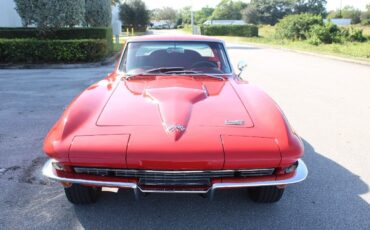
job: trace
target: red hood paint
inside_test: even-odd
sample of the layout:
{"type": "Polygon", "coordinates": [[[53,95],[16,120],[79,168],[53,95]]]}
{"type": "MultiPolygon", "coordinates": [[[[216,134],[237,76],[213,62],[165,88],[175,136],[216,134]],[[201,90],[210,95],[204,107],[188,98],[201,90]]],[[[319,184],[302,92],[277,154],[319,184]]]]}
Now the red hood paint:
{"type": "Polygon", "coordinates": [[[225,126],[225,120],[243,120],[244,124],[239,127],[251,127],[254,125],[240,99],[229,82],[205,77],[177,76],[158,76],[148,79],[139,79],[126,81],[122,81],[109,100],[98,120],[97,125],[102,126],[161,126],[167,134],[172,136],[175,141],[179,139],[187,130],[190,122],[193,127],[201,126],[212,127],[217,126],[221,127],[225,126]],[[185,131],[177,130],[171,133],[168,129],[174,126],[181,126],[185,131]],[[226,109],[220,105],[226,104],[233,105],[226,109]]]}
{"type": "Polygon", "coordinates": [[[100,167],[175,170],[256,168],[288,166],[303,155],[303,147],[301,141],[293,132],[281,111],[271,98],[258,88],[231,76],[225,77],[224,81],[208,77],[172,76],[137,77],[130,80],[122,80],[122,74],[113,73],[105,79],[91,86],[74,100],[48,134],[44,144],[44,150],[49,156],[69,165],[100,167]],[[243,120],[244,124],[235,126],[225,124],[226,120],[243,120]],[[182,131],[179,127],[185,127],[182,131]]]}

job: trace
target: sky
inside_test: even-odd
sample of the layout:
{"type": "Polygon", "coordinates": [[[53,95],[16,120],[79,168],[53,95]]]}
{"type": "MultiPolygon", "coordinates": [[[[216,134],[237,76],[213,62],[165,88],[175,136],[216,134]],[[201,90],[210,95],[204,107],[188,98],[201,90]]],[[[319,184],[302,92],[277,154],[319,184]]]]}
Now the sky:
{"type": "MultiPolygon", "coordinates": [[[[151,9],[160,8],[166,6],[171,7],[177,9],[179,9],[183,7],[191,5],[193,2],[193,6],[195,10],[198,10],[204,6],[208,5],[209,6],[214,7],[222,0],[144,0],[150,10],[151,9]]],[[[366,5],[370,3],[370,0],[327,0],[327,9],[330,10],[334,10],[340,8],[341,2],[342,1],[342,6],[350,5],[354,6],[356,8],[363,10],[365,10],[366,5]]],[[[249,2],[251,0],[241,0],[245,2],[249,2]]]]}

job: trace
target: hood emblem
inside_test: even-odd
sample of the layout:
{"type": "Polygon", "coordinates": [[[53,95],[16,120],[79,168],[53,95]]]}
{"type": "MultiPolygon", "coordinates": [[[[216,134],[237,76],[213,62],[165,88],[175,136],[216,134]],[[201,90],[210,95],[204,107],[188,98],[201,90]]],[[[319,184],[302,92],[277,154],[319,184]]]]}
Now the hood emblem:
{"type": "Polygon", "coordinates": [[[168,133],[183,132],[186,130],[185,126],[181,125],[177,125],[179,124],[175,125],[170,125],[166,127],[166,132],[168,133]]]}
{"type": "Polygon", "coordinates": [[[244,125],[245,121],[244,123],[244,120],[225,120],[225,123],[223,124],[228,125],[236,125],[240,126],[244,125]]]}

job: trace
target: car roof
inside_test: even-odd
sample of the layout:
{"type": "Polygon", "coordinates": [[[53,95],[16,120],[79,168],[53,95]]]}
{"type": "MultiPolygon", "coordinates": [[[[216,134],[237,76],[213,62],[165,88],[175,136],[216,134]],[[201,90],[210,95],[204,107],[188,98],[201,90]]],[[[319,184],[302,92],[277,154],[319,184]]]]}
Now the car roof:
{"type": "Polygon", "coordinates": [[[140,36],[128,39],[128,42],[136,42],[155,41],[196,41],[211,42],[215,42],[224,43],[224,41],[223,40],[211,37],[198,35],[147,35],[143,36],[140,36]]]}

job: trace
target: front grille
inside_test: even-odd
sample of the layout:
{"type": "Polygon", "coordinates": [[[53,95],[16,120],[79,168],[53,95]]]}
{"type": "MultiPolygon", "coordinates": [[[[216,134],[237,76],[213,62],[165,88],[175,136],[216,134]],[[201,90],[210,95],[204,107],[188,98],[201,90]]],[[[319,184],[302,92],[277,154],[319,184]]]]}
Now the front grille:
{"type": "Polygon", "coordinates": [[[198,171],[171,171],[149,170],[116,169],[104,168],[75,167],[74,167],[74,172],[81,174],[85,174],[98,176],[113,177],[131,178],[135,178],[139,179],[139,184],[153,186],[151,185],[170,186],[209,186],[212,179],[223,178],[240,178],[260,176],[268,176],[273,174],[275,170],[274,168],[260,169],[232,170],[220,170],[198,171]]]}

